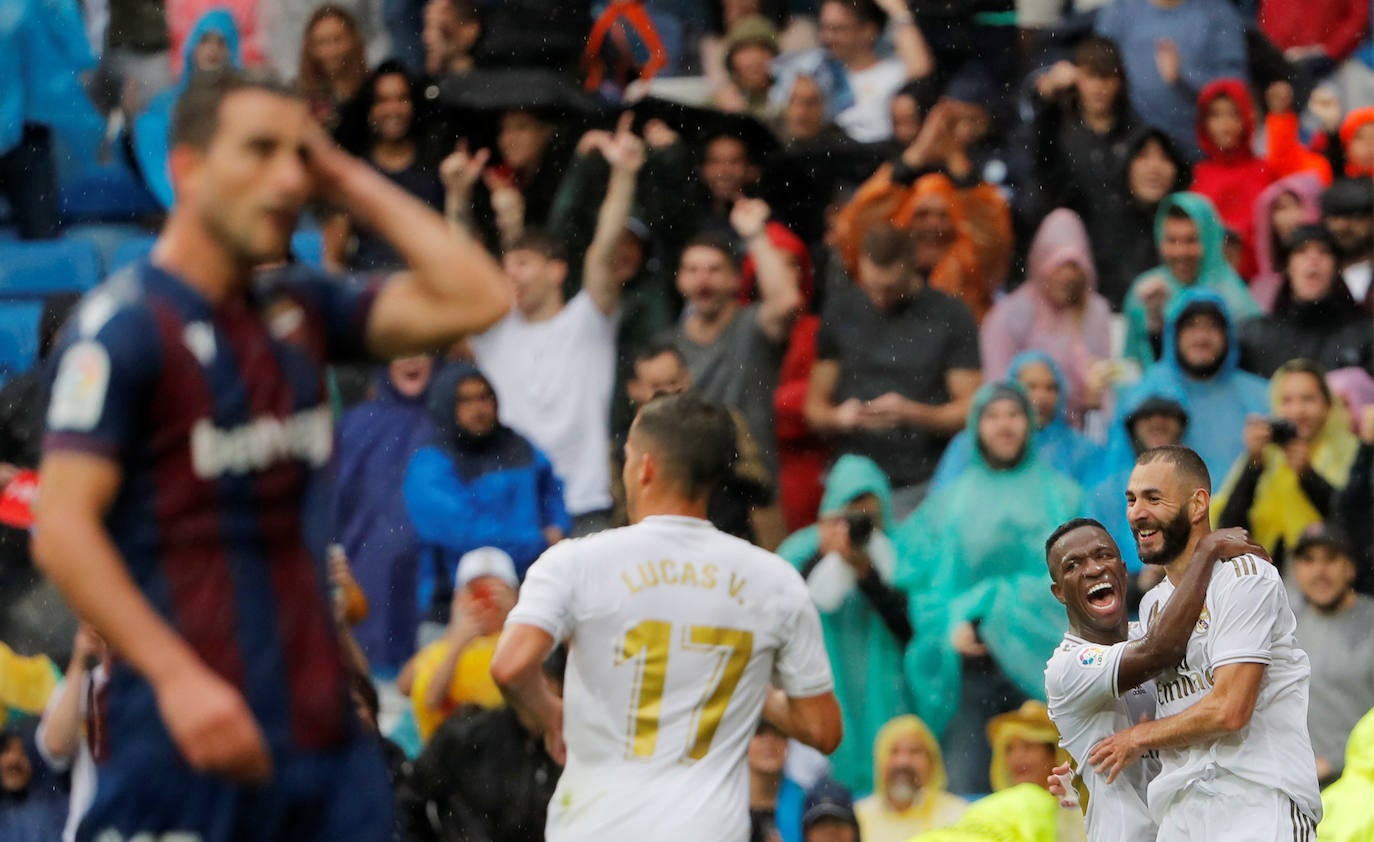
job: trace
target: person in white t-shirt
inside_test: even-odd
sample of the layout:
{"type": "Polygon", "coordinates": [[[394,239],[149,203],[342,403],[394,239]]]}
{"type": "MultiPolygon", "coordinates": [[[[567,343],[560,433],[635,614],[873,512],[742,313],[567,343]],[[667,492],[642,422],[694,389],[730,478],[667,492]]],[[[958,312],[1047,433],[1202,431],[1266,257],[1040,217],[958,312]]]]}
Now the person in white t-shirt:
{"type": "MultiPolygon", "coordinates": [[[[1218,563],[1183,660],[1156,678],[1158,719],[1134,725],[1097,743],[1087,760],[1111,784],[1125,768],[1147,752],[1158,751],[1161,769],[1148,789],[1148,805],[1162,838],[1171,842],[1311,839],[1321,813],[1314,754],[1306,727],[1310,669],[1307,657],[1294,641],[1296,623],[1282,579],[1272,564],[1253,554],[1218,563]]],[[[1128,516],[1143,563],[1163,565],[1167,577],[1144,597],[1139,609],[1147,633],[1177,594],[1198,545],[1210,532],[1210,476],[1199,456],[1187,447],[1166,446],[1141,453],[1127,485],[1128,516]]]]}
{"type": "Polygon", "coordinates": [[[517,605],[508,618],[492,663],[492,675],[519,714],[543,732],[552,757],[566,764],[548,811],[547,840],[639,841],[669,837],[680,842],[744,842],[749,836],[747,748],[761,715],[788,736],[830,754],[839,744],[843,730],[818,616],[801,576],[780,557],[717,530],[706,520],[707,499],[734,459],[735,427],[726,408],[692,394],[658,397],[641,408],[627,439],[624,475],[631,526],[553,546],[530,569],[517,605]],[[540,676],[540,664],[556,643],[569,644],[569,659],[561,703],[540,676]]]}
{"type": "Polygon", "coordinates": [[[616,368],[616,343],[623,278],[618,282],[611,265],[616,243],[630,214],[637,174],[645,159],[644,143],[630,131],[630,121],[623,118],[615,134],[598,140],[597,147],[612,169],[593,239],[585,256],[582,290],[565,303],[562,286],[568,269],[560,243],[545,232],[529,229],[510,243],[503,256],[503,267],[514,288],[515,308],[495,326],[470,341],[477,363],[491,382],[499,400],[501,421],[532,440],[549,458],[564,483],[565,506],[573,518],[573,536],[589,534],[611,524],[612,499],[608,458],[610,409],[616,368]]]}
{"type": "Polygon", "coordinates": [[[833,110],[833,121],[852,139],[864,143],[884,141],[892,136],[890,101],[899,89],[911,80],[927,76],[935,70],[934,59],[906,0],[824,0],[819,7],[819,48],[782,56],[774,63],[777,81],[771,94],[773,105],[784,106],[798,77],[806,76],[822,87],[833,110]],[[882,58],[875,49],[886,25],[895,55],[882,58]]]}
{"type": "Polygon", "coordinates": [[[1059,526],[1046,542],[1046,557],[1055,597],[1066,607],[1070,629],[1046,665],[1046,691],[1051,716],[1090,793],[1086,821],[1088,842],[1154,839],[1157,828],[1146,807],[1146,788],[1160,767],[1153,751],[1110,783],[1086,764],[1087,755],[1096,742],[1145,718],[1154,717],[1156,698],[1153,677],[1181,661],[1190,632],[1197,622],[1216,561],[1264,551],[1246,542],[1244,529],[1214,532],[1197,545],[1196,559],[1180,582],[1179,594],[1158,617],[1150,634],[1142,636],[1128,620],[1126,569],[1115,541],[1100,521],[1078,517],[1059,526]]]}

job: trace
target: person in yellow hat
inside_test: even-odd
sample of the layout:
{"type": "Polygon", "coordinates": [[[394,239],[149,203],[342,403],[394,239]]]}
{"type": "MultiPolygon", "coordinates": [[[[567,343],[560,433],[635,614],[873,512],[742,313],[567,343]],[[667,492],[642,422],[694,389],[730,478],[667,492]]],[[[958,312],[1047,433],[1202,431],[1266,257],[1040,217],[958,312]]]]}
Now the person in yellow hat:
{"type": "Polygon", "coordinates": [[[1045,787],[1056,765],[1067,760],[1067,755],[1059,746],[1059,733],[1049,716],[1047,707],[1039,701],[1032,700],[1024,703],[1018,710],[995,716],[987,724],[988,743],[992,748],[992,761],[989,774],[994,793],[1022,783],[1032,783],[1045,787]]]}
{"type": "Polygon", "coordinates": [[[855,810],[864,842],[904,842],[914,834],[951,825],[958,820],[968,806],[966,801],[946,791],[947,780],[942,756],[938,742],[927,726],[915,715],[903,715],[889,720],[877,733],[874,751],[874,793],[856,803],[855,810]]]}

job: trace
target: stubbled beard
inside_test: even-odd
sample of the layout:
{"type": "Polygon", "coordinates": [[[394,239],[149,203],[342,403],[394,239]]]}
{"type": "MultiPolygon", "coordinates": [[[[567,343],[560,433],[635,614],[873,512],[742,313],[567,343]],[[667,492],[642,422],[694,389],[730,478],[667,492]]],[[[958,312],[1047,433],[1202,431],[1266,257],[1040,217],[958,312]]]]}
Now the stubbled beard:
{"type": "Polygon", "coordinates": [[[1185,510],[1180,510],[1170,522],[1161,524],[1159,531],[1162,537],[1162,544],[1160,550],[1148,554],[1139,548],[1139,539],[1137,535],[1137,548],[1142,562],[1147,564],[1164,565],[1172,562],[1180,556],[1187,545],[1191,534],[1191,524],[1185,510]]]}

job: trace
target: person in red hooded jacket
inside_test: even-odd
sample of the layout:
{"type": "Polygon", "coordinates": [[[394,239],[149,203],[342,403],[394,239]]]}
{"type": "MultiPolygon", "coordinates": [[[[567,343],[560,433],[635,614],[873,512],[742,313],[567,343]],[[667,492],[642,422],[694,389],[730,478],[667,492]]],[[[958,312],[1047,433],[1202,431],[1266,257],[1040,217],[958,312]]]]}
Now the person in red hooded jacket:
{"type": "Polygon", "coordinates": [[[1197,110],[1197,136],[1205,158],[1194,167],[1192,191],[1206,196],[1214,203],[1225,228],[1239,232],[1246,248],[1241,273],[1244,278],[1253,275],[1255,266],[1253,250],[1253,207],[1259,196],[1275,178],[1268,163],[1254,154],[1251,146],[1255,127],[1253,102],[1246,83],[1238,79],[1227,78],[1214,81],[1205,86],[1199,95],[1197,110]]]}

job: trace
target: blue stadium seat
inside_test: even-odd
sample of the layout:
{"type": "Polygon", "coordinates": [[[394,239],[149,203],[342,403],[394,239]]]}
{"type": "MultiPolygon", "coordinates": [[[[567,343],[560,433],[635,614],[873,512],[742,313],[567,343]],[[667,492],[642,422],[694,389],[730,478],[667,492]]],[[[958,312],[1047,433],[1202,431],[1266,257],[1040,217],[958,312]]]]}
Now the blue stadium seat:
{"type": "Polygon", "coordinates": [[[32,242],[0,241],[0,299],[40,299],[50,293],[70,291],[83,292],[95,286],[101,279],[102,269],[99,251],[90,241],[58,240],[32,242]]]}
{"type": "Polygon", "coordinates": [[[39,341],[39,326],[43,305],[42,301],[0,301],[0,382],[30,369],[37,361],[39,341]]]}

